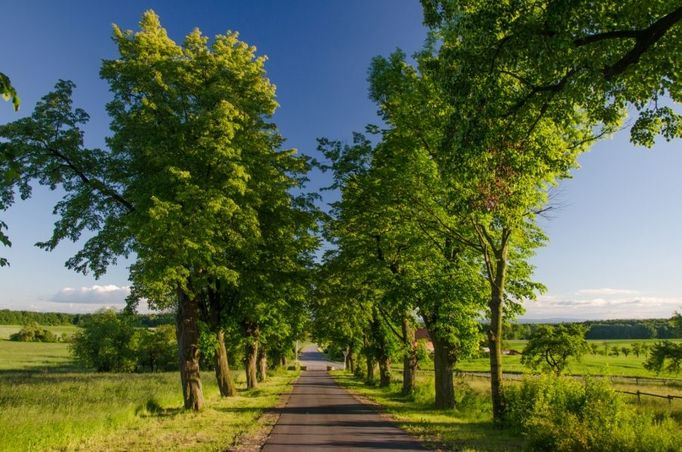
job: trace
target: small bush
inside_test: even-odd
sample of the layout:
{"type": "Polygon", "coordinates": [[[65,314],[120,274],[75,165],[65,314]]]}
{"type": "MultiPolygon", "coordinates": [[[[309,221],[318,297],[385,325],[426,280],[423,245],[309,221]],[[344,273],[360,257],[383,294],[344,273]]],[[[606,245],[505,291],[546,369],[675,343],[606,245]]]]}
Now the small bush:
{"type": "Polygon", "coordinates": [[[590,379],[580,381],[569,378],[546,377],[536,380],[525,380],[520,386],[508,388],[507,396],[508,406],[508,423],[521,430],[528,439],[530,447],[535,450],[652,451],[681,450],[682,440],[679,436],[679,427],[669,417],[658,421],[651,415],[637,411],[623,400],[606,381],[590,379]]]}
{"type": "Polygon", "coordinates": [[[173,327],[169,325],[153,329],[135,328],[132,319],[128,316],[118,314],[111,310],[92,315],[83,325],[82,330],[73,337],[72,352],[74,356],[83,366],[93,368],[100,372],[128,372],[148,370],[152,371],[173,370],[177,365],[177,344],[173,327]]]}
{"type": "Polygon", "coordinates": [[[9,341],[30,342],[59,342],[59,337],[52,332],[35,323],[31,323],[22,327],[20,331],[9,336],[9,341]]]}

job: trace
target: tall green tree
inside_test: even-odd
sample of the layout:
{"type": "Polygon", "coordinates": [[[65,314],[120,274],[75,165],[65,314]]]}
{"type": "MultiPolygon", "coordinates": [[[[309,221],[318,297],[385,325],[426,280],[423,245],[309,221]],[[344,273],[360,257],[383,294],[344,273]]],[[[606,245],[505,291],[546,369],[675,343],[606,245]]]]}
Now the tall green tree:
{"type": "MultiPolygon", "coordinates": [[[[461,253],[452,246],[448,223],[452,221],[437,202],[443,200],[444,193],[432,160],[421,144],[397,130],[381,131],[376,147],[363,135],[356,135],[353,145],[324,141],[322,150],[332,163],[335,179],[342,193],[342,200],[335,204],[330,230],[334,243],[355,266],[346,263],[344,269],[362,276],[361,283],[374,294],[368,328],[371,333],[379,331],[377,317],[383,321],[382,327],[402,342],[404,355],[403,372],[403,392],[408,393],[413,390],[416,367],[416,346],[413,329],[415,312],[426,324],[436,347],[436,405],[440,408],[454,407],[453,367],[457,360],[467,356],[476,348],[478,341],[477,317],[483,306],[484,292],[479,264],[471,254],[461,253]]],[[[368,341],[376,350],[381,341],[368,341]]]]}
{"type": "Polygon", "coordinates": [[[576,157],[595,140],[614,131],[621,124],[629,104],[642,111],[632,132],[633,141],[651,145],[651,136],[660,132],[669,138],[679,135],[678,117],[665,105],[647,108],[647,103],[666,93],[676,100],[680,97],[674,81],[680,69],[668,60],[679,47],[679,6],[669,1],[646,6],[647,14],[638,14],[642,2],[613,2],[596,11],[588,4],[520,1],[515,2],[424,0],[425,22],[431,30],[425,48],[415,56],[416,65],[408,64],[402,53],[374,60],[370,78],[372,96],[380,105],[385,120],[397,129],[408,130],[425,144],[450,192],[456,194],[458,215],[473,228],[475,240],[458,240],[480,253],[491,292],[488,307],[491,325],[488,335],[491,357],[491,385],[495,420],[501,420],[504,413],[504,398],[501,383],[501,340],[504,315],[520,311],[518,302],[533,295],[539,287],[528,279],[532,269],[526,262],[533,250],[543,242],[543,236],[535,224],[535,217],[547,207],[547,190],[576,166],[576,157]]]}
{"type": "Polygon", "coordinates": [[[542,325],[532,333],[524,350],[521,363],[533,369],[541,369],[550,371],[558,376],[565,368],[570,357],[579,360],[589,349],[585,336],[586,328],[580,325],[574,324],[570,325],[542,325]]]}
{"type": "Polygon", "coordinates": [[[630,131],[633,143],[651,146],[657,134],[661,134],[667,139],[682,136],[681,117],[665,100],[665,96],[679,103],[682,99],[679,80],[682,64],[677,56],[682,50],[682,7],[677,0],[605,0],[597,4],[575,1],[564,2],[519,0],[500,2],[492,0],[421,0],[426,25],[435,32],[434,38],[446,43],[441,54],[448,62],[452,71],[466,61],[466,71],[479,74],[481,101],[494,99],[503,90],[505,101],[477,104],[484,113],[509,118],[522,118],[530,113],[531,122],[523,125],[524,119],[517,124],[527,131],[538,121],[547,116],[561,124],[570,119],[568,112],[579,107],[590,121],[610,125],[618,125],[629,108],[638,112],[630,131]],[[451,45],[456,39],[461,45],[451,45]]]}
{"type": "Polygon", "coordinates": [[[185,408],[200,409],[204,403],[199,370],[199,334],[198,323],[202,293],[217,281],[235,285],[239,278],[238,263],[229,258],[254,246],[261,234],[257,206],[253,202],[260,195],[249,186],[249,180],[267,180],[258,173],[278,171],[281,156],[292,152],[278,150],[282,141],[273,124],[267,121],[276,108],[275,89],[265,75],[264,58],[255,56],[255,49],[240,41],[235,32],[216,36],[212,43],[196,29],[180,45],[169,38],[153,11],[143,14],[139,31],[124,31],[114,26],[114,38],[120,57],[102,62],[101,77],[108,81],[114,99],[106,106],[111,118],[112,135],[107,139],[108,150],[84,148],[82,126],[88,119],[84,111],[71,108],[71,82],[62,82],[38,104],[32,116],[1,127],[4,148],[12,154],[12,160],[24,164],[22,175],[54,188],[60,185],[67,193],[55,208],[58,218],[51,238],[39,245],[50,251],[63,239],[78,240],[85,230],[93,233],[78,253],[66,262],[69,268],[101,276],[119,256],[136,255],[130,272],[136,297],[146,297],[155,308],[176,308],[181,377],[185,408]]]}

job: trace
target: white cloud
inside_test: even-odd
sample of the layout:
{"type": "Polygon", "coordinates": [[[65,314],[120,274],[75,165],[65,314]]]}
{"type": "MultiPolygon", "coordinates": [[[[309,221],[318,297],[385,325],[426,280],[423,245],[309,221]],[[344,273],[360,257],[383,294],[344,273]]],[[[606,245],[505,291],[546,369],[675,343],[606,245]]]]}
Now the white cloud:
{"type": "Polygon", "coordinates": [[[639,293],[638,291],[626,289],[602,288],[595,289],[582,289],[577,291],[575,295],[582,296],[608,296],[631,295],[635,295],[639,293]]]}
{"type": "Polygon", "coordinates": [[[638,296],[600,296],[590,297],[558,296],[542,296],[535,302],[525,303],[526,313],[522,318],[528,320],[555,319],[585,320],[592,319],[669,318],[676,311],[682,311],[682,297],[638,296]]]}
{"type": "Polygon", "coordinates": [[[119,286],[113,285],[95,285],[88,287],[73,288],[67,287],[62,289],[51,297],[49,301],[57,303],[82,304],[115,305],[123,305],[126,297],[130,292],[129,286],[119,286]]]}

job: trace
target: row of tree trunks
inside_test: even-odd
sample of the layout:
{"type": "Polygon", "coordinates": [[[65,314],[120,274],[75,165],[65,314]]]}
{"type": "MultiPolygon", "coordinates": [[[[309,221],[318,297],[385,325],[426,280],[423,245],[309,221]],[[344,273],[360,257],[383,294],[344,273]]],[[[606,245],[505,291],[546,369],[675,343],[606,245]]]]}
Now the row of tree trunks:
{"type": "Polygon", "coordinates": [[[199,330],[198,326],[199,310],[199,303],[196,296],[188,296],[183,289],[178,289],[177,293],[178,303],[176,321],[176,336],[178,344],[178,354],[184,405],[185,409],[201,410],[204,404],[204,400],[199,367],[199,330]]]}

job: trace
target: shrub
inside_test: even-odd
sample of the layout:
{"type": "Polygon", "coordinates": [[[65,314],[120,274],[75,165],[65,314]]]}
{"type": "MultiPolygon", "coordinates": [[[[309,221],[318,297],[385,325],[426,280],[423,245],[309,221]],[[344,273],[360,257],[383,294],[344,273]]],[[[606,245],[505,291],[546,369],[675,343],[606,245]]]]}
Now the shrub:
{"type": "Polygon", "coordinates": [[[427,346],[428,342],[426,339],[418,339],[416,347],[416,352],[418,365],[420,368],[427,367],[431,364],[433,360],[432,355],[427,346]]]}
{"type": "Polygon", "coordinates": [[[83,323],[83,329],[74,336],[71,349],[77,361],[86,367],[91,367],[100,372],[130,372],[135,370],[137,360],[135,354],[135,330],[128,318],[118,315],[114,310],[107,310],[95,314],[83,323]]]}
{"type": "Polygon", "coordinates": [[[77,361],[86,367],[90,367],[102,372],[128,372],[148,370],[153,371],[174,370],[177,365],[177,346],[174,327],[169,325],[162,325],[155,329],[135,328],[133,319],[129,316],[118,314],[111,310],[107,310],[93,315],[84,322],[82,330],[73,337],[72,352],[77,361]]]}
{"type": "Polygon", "coordinates": [[[175,370],[178,364],[177,345],[175,329],[172,325],[162,325],[154,329],[144,330],[138,330],[139,337],[137,353],[138,357],[138,364],[141,369],[147,369],[151,371],[166,371],[175,370]]]}
{"type": "Polygon", "coordinates": [[[43,328],[36,323],[33,322],[23,326],[19,332],[10,335],[9,339],[10,341],[29,342],[59,342],[59,337],[52,332],[43,328]]]}
{"type": "Polygon", "coordinates": [[[508,412],[507,420],[513,426],[521,430],[528,439],[530,447],[537,450],[651,451],[678,450],[682,447],[682,438],[678,436],[679,427],[669,417],[658,421],[650,414],[638,412],[621,398],[606,381],[590,379],[580,381],[569,378],[545,377],[537,380],[525,380],[519,387],[510,387],[507,392],[508,412]]]}

